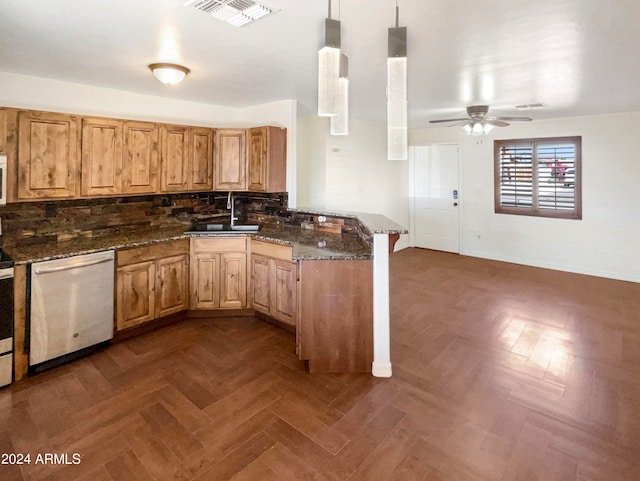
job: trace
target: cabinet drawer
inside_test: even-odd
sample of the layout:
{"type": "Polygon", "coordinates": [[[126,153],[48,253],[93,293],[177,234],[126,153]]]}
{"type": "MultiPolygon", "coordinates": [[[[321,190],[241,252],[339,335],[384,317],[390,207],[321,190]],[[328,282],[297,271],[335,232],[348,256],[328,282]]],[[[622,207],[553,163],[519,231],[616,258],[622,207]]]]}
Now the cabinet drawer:
{"type": "Polygon", "coordinates": [[[209,238],[191,238],[191,253],[202,252],[206,253],[209,252],[214,252],[218,253],[225,252],[246,252],[247,243],[246,235],[241,237],[209,238]]]}
{"type": "Polygon", "coordinates": [[[161,258],[175,256],[183,254],[188,254],[189,250],[189,239],[182,239],[170,242],[165,242],[137,248],[121,250],[117,251],[117,266],[120,267],[127,265],[148,261],[152,261],[161,258]]]}
{"type": "Polygon", "coordinates": [[[251,252],[254,254],[258,254],[278,259],[287,260],[292,260],[292,247],[285,245],[255,240],[251,240],[251,252]]]}

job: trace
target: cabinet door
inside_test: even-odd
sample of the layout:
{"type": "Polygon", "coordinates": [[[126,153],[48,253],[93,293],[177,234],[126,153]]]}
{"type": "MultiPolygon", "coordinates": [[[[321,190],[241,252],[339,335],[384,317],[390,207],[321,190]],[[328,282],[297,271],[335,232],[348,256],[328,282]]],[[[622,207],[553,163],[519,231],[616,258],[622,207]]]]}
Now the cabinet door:
{"type": "Polygon", "coordinates": [[[269,314],[271,309],[270,268],[269,258],[258,254],[251,254],[251,295],[252,307],[254,310],[269,314]]]}
{"type": "Polygon", "coordinates": [[[247,161],[246,148],[246,135],[247,133],[245,129],[221,129],[216,131],[214,148],[215,154],[215,190],[246,190],[247,183],[246,174],[246,165],[247,161]]]}
{"type": "Polygon", "coordinates": [[[19,113],[19,128],[18,151],[19,164],[18,171],[18,199],[28,199],[68,198],[75,196],[77,187],[79,147],[78,122],[76,116],[52,113],[27,111],[19,113]]]}
{"type": "Polygon", "coordinates": [[[192,191],[213,190],[213,130],[205,128],[190,128],[189,140],[190,173],[189,180],[188,189],[192,191]]]}
{"type": "Polygon", "coordinates": [[[163,125],[161,132],[161,156],[162,172],[161,187],[163,192],[179,192],[188,190],[189,154],[188,129],[182,126],[163,125]]]}
{"type": "Polygon", "coordinates": [[[274,318],[292,326],[296,326],[297,322],[297,265],[293,262],[276,259],[271,259],[271,281],[272,297],[271,314],[274,318]]]}
{"type": "Polygon", "coordinates": [[[140,263],[128,265],[117,269],[116,286],[116,320],[117,330],[123,330],[153,320],[155,316],[155,284],[156,280],[155,269],[155,261],[146,261],[140,263]]]}
{"type": "Polygon", "coordinates": [[[267,180],[267,143],[268,137],[266,128],[254,128],[250,130],[249,141],[248,181],[248,190],[255,191],[265,191],[267,180]]]}
{"type": "Polygon", "coordinates": [[[7,149],[6,145],[7,141],[7,122],[8,112],[5,108],[0,108],[0,154],[6,154],[7,149]]]}
{"type": "Polygon", "coordinates": [[[156,269],[157,273],[156,288],[157,292],[156,305],[156,318],[162,317],[182,311],[187,310],[189,306],[188,293],[188,255],[187,254],[158,259],[156,269]]]}
{"type": "Polygon", "coordinates": [[[248,172],[248,189],[253,191],[282,192],[286,191],[286,157],[287,129],[270,126],[250,129],[248,172]]]}
{"type": "Polygon", "coordinates": [[[126,122],[124,129],[124,149],[125,153],[123,167],[123,193],[127,194],[156,193],[158,188],[157,172],[158,168],[158,152],[159,130],[157,124],[142,122],[126,122]]]}
{"type": "Polygon", "coordinates": [[[220,308],[244,308],[247,306],[246,297],[247,288],[246,287],[246,253],[224,253],[220,255],[221,268],[220,271],[220,308]]]}
{"type": "Polygon", "coordinates": [[[81,195],[86,196],[120,194],[122,186],[122,143],[123,123],[117,120],[84,118],[82,129],[82,142],[81,195]]]}
{"type": "Polygon", "coordinates": [[[191,309],[214,309],[220,307],[219,292],[220,279],[219,275],[220,255],[215,253],[198,253],[192,255],[190,268],[191,278],[191,294],[190,305],[191,309]]]}

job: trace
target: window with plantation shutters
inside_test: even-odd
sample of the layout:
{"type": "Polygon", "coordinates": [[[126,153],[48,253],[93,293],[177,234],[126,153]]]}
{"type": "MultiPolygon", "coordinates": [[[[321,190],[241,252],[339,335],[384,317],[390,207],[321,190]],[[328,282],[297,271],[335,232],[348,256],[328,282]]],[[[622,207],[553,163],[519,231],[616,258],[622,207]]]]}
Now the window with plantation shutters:
{"type": "Polygon", "coordinates": [[[505,140],[495,141],[495,213],[519,214],[524,215],[577,219],[581,219],[581,137],[505,140]]]}

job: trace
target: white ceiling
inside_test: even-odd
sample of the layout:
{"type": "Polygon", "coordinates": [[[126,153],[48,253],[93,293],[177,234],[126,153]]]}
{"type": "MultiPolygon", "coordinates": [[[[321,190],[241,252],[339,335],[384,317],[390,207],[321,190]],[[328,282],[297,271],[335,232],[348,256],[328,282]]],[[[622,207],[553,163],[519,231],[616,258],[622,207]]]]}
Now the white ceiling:
{"type": "MultiPolygon", "coordinates": [[[[317,86],[317,51],[324,39],[323,25],[327,12],[327,0],[262,0],[281,11],[240,29],[183,5],[184,0],[0,0],[0,71],[30,75],[225,106],[241,107],[285,99],[298,99],[300,116],[316,110],[317,86]],[[181,85],[170,87],[159,84],[146,67],[150,62],[179,62],[193,71],[181,85]]],[[[467,105],[488,103],[498,115],[517,115],[514,105],[544,101],[548,109],[526,113],[535,118],[557,117],[640,110],[640,0],[482,0],[399,0],[401,25],[408,26],[410,128],[428,126],[428,120],[459,115],[467,105]]],[[[351,113],[354,118],[383,122],[387,113],[385,100],[387,29],[394,24],[395,0],[333,0],[333,18],[340,12],[343,49],[350,59],[351,113]]]]}

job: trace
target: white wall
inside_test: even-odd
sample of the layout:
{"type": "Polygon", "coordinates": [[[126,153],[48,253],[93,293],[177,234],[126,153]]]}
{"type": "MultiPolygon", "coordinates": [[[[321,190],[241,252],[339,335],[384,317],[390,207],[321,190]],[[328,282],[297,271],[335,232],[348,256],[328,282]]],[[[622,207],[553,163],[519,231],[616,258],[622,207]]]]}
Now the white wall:
{"type": "Polygon", "coordinates": [[[0,72],[0,106],[52,111],[140,120],[212,127],[248,127],[262,125],[275,125],[288,128],[287,163],[287,186],[289,190],[290,204],[295,206],[297,117],[296,111],[297,105],[295,100],[286,100],[239,109],[209,104],[172,99],[49,79],[0,72]]]}
{"type": "MultiPolygon", "coordinates": [[[[302,200],[310,203],[306,206],[330,210],[376,213],[382,214],[399,224],[408,228],[409,223],[408,196],[408,161],[391,161],[387,159],[386,144],[386,126],[382,124],[351,119],[350,124],[350,132],[348,136],[333,136],[329,134],[328,119],[313,116],[299,119],[299,143],[300,149],[298,155],[300,172],[298,189],[299,195],[299,205],[304,206],[302,200]],[[324,149],[324,159],[319,159],[317,155],[321,156],[324,149]]],[[[408,246],[408,236],[403,235],[396,247],[397,250],[408,246]]]]}
{"type": "Polygon", "coordinates": [[[461,129],[444,127],[413,130],[410,134],[410,145],[425,145],[457,142],[460,146],[460,160],[461,254],[607,277],[640,282],[640,138],[633,128],[640,123],[640,112],[517,123],[505,128],[496,128],[489,136],[471,137],[464,134],[461,129]],[[582,199],[582,220],[553,219],[499,214],[494,214],[493,141],[497,139],[568,136],[582,135],[583,175],[582,199]]]}
{"type": "Polygon", "coordinates": [[[325,204],[326,178],[326,120],[316,116],[306,116],[298,119],[298,136],[297,143],[298,149],[297,156],[298,160],[297,183],[298,205],[308,207],[319,207],[324,208],[325,204]]]}

